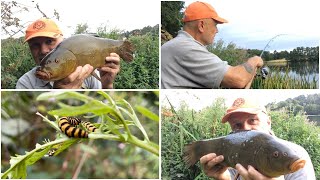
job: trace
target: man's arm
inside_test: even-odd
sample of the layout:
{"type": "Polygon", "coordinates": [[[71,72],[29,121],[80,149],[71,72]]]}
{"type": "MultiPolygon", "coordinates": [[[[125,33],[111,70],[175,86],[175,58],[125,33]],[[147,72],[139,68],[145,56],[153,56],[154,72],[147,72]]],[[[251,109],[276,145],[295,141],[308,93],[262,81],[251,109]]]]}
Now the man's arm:
{"type": "Polygon", "coordinates": [[[222,88],[223,87],[230,88],[245,88],[245,86],[249,83],[251,83],[256,73],[256,71],[258,67],[262,67],[263,63],[263,61],[260,57],[256,56],[255,56],[248,59],[247,62],[237,66],[231,66],[227,71],[221,83],[222,88]]]}

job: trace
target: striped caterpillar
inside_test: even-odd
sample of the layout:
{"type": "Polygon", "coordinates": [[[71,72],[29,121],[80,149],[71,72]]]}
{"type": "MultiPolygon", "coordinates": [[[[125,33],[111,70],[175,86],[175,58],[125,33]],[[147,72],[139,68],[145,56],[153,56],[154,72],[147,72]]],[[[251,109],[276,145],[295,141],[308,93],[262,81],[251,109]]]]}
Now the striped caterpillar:
{"type": "Polygon", "coordinates": [[[65,133],[68,137],[83,138],[88,138],[88,132],[79,128],[75,127],[81,123],[87,130],[91,132],[95,132],[96,131],[96,127],[91,124],[90,122],[82,121],[80,119],[73,117],[61,117],[59,120],[58,124],[61,131],[65,133]]]}

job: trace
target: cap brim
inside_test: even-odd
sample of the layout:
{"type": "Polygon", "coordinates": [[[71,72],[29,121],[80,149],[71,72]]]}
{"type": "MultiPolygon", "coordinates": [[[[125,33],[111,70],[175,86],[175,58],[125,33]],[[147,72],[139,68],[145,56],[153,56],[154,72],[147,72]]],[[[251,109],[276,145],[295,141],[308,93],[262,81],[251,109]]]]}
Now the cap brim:
{"type": "Polygon", "coordinates": [[[226,114],[222,119],[222,123],[224,123],[228,121],[230,116],[233,114],[238,113],[254,114],[258,114],[260,112],[264,112],[261,109],[257,108],[242,108],[235,110],[226,114]]]}
{"type": "Polygon", "coordinates": [[[213,19],[217,21],[219,24],[227,23],[229,22],[225,19],[218,16],[213,18],[213,19]]]}
{"type": "Polygon", "coordinates": [[[27,38],[28,39],[25,39],[24,43],[33,38],[38,37],[45,37],[56,38],[60,37],[58,36],[62,34],[54,32],[38,32],[36,33],[35,33],[27,38]]]}

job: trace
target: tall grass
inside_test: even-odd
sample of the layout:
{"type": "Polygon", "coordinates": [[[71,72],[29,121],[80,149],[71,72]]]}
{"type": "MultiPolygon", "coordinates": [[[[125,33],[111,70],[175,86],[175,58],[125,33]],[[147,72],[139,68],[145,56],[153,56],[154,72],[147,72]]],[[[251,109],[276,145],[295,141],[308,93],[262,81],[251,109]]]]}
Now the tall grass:
{"type": "Polygon", "coordinates": [[[253,82],[251,87],[254,89],[317,89],[318,87],[318,81],[315,76],[311,81],[309,80],[307,75],[305,76],[300,76],[300,78],[291,77],[289,74],[289,69],[288,67],[284,73],[280,73],[280,69],[273,69],[268,75],[266,79],[263,79],[259,77],[256,77],[253,82]]]}

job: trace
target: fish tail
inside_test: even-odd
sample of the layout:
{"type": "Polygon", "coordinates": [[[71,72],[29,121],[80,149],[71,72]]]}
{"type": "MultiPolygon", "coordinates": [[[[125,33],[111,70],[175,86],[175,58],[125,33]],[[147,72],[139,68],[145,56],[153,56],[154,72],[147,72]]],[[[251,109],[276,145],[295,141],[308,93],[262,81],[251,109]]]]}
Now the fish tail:
{"type": "Polygon", "coordinates": [[[132,43],[126,40],[127,41],[124,41],[120,48],[119,52],[119,56],[124,60],[127,62],[131,62],[133,60],[134,56],[133,51],[134,51],[134,47],[132,43]]]}
{"type": "Polygon", "coordinates": [[[184,160],[187,166],[188,167],[189,167],[195,164],[200,158],[199,156],[198,158],[196,151],[198,144],[198,142],[193,142],[193,143],[186,145],[184,148],[183,160],[184,160]]]}

